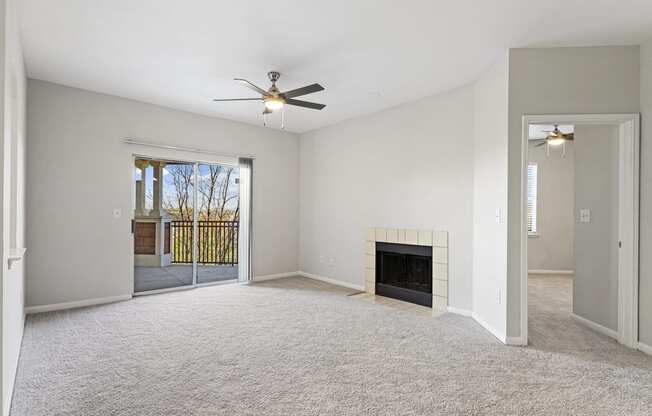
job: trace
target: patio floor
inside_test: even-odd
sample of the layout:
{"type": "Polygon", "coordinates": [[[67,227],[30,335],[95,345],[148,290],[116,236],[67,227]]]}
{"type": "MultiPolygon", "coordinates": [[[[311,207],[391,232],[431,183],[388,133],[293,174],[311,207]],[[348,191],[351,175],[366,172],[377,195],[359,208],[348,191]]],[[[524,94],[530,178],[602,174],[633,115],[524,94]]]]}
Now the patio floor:
{"type": "MultiPolygon", "coordinates": [[[[136,266],[134,269],[134,291],[139,292],[162,289],[192,285],[192,265],[180,264],[175,264],[167,267],[146,267],[136,266]]],[[[198,265],[197,284],[234,280],[238,278],[238,266],[220,265],[198,265]]]]}

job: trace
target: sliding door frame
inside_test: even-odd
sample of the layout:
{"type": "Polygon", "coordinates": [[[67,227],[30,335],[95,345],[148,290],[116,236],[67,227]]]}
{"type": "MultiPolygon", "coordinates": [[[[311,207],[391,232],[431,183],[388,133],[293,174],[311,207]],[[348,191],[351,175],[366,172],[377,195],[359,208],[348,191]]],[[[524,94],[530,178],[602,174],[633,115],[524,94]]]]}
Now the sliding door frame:
{"type": "MultiPolygon", "coordinates": [[[[198,210],[197,210],[199,195],[197,184],[197,179],[199,175],[199,165],[218,165],[239,168],[239,164],[226,162],[223,160],[217,161],[181,158],[165,156],[157,156],[149,154],[133,153],[131,156],[131,167],[133,168],[137,159],[142,159],[155,161],[185,163],[193,165],[193,211],[192,274],[192,283],[188,285],[144,291],[140,292],[135,292],[135,276],[134,231],[130,233],[131,239],[130,260],[130,283],[132,296],[140,296],[170,292],[193,289],[199,287],[212,286],[231,283],[237,280],[232,280],[202,283],[197,283],[198,271],[198,264],[197,260],[198,250],[198,210]]],[[[134,213],[136,201],[136,189],[133,174],[130,175],[131,185],[131,205],[130,209],[132,221],[135,220],[134,213]]]]}

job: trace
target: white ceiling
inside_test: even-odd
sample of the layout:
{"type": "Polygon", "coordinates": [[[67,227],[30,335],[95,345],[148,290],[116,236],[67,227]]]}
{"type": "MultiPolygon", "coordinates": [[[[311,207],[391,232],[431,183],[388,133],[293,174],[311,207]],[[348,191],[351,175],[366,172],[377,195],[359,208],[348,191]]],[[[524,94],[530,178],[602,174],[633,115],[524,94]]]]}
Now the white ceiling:
{"type": "Polygon", "coordinates": [[[212,103],[211,98],[251,97],[255,94],[231,80],[241,76],[267,89],[266,71],[273,69],[283,72],[279,85],[283,91],[319,81],[327,90],[301,98],[327,104],[322,112],[292,107],[286,111],[286,129],[296,132],[304,132],[464,85],[476,79],[500,53],[508,47],[636,44],[652,35],[652,0],[454,0],[340,0],[318,1],[296,0],[257,1],[183,0],[20,0],[23,45],[29,77],[209,115],[261,125],[260,102],[212,103]]]}

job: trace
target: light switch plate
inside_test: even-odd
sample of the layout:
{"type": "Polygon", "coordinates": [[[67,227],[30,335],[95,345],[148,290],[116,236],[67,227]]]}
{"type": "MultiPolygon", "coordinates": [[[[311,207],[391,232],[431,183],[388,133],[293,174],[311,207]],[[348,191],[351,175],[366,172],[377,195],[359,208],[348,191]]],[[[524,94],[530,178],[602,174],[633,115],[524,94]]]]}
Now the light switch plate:
{"type": "Polygon", "coordinates": [[[580,222],[585,223],[590,223],[591,212],[590,209],[581,209],[580,212],[580,222]]]}

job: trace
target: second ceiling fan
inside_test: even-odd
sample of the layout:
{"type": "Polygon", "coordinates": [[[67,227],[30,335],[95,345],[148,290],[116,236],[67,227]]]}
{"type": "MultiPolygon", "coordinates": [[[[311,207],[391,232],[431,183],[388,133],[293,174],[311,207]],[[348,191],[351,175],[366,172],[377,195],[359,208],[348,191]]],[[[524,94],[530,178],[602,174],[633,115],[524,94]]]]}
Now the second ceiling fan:
{"type": "Polygon", "coordinates": [[[536,139],[532,140],[541,142],[535,146],[538,147],[548,144],[548,145],[557,146],[563,144],[567,141],[571,141],[574,140],[574,133],[564,133],[559,129],[559,125],[555,124],[553,131],[544,131],[544,133],[548,133],[546,137],[541,139],[536,139]]]}
{"type": "Polygon", "coordinates": [[[557,146],[562,145],[562,157],[565,157],[566,153],[566,143],[574,140],[574,132],[564,133],[559,129],[559,125],[555,124],[553,130],[544,131],[542,132],[547,133],[546,137],[538,139],[533,139],[532,142],[538,142],[534,147],[546,146],[546,153],[549,157],[550,153],[550,146],[557,146]]]}
{"type": "MultiPolygon", "coordinates": [[[[297,97],[321,91],[325,89],[320,84],[316,83],[299,88],[284,92],[280,91],[276,84],[281,74],[276,71],[270,71],[267,75],[272,84],[267,91],[262,88],[245,79],[239,78],[234,79],[245,86],[260,94],[260,97],[248,98],[238,98],[214,99],[215,102],[240,101],[263,101],[264,105],[263,113],[263,121],[265,122],[265,115],[266,115],[278,110],[283,110],[285,105],[290,105],[318,110],[322,110],[327,105],[295,99],[297,97]]],[[[284,114],[282,113],[283,117],[282,124],[282,129],[284,126],[284,114]]]]}

